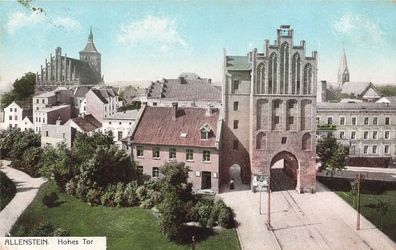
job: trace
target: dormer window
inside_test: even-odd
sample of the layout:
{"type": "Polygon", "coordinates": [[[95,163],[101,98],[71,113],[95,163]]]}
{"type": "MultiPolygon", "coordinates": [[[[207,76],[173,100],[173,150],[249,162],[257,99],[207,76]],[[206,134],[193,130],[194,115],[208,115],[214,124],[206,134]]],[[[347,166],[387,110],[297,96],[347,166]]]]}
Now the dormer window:
{"type": "Polygon", "coordinates": [[[207,140],[209,137],[209,133],[210,133],[212,129],[209,124],[205,124],[200,128],[201,140],[207,140]]]}

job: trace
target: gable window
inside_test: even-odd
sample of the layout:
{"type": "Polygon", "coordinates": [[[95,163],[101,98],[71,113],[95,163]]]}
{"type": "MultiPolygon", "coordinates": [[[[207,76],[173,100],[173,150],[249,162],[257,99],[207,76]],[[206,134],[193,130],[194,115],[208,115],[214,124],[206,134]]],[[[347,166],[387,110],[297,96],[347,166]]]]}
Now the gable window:
{"type": "Polygon", "coordinates": [[[345,125],[345,117],[340,117],[340,125],[345,125]]]}
{"type": "Polygon", "coordinates": [[[352,125],[356,125],[357,119],[356,117],[352,117],[352,121],[351,119],[352,123],[352,125]]]}
{"type": "Polygon", "coordinates": [[[373,120],[373,125],[378,125],[378,117],[374,117],[373,120]]]}
{"type": "Polygon", "coordinates": [[[239,109],[239,102],[235,101],[233,104],[233,110],[236,111],[239,109]]]}
{"type": "Polygon", "coordinates": [[[159,177],[159,168],[157,167],[153,167],[152,170],[152,177],[159,177]]]}
{"type": "Polygon", "coordinates": [[[169,160],[176,160],[176,148],[170,148],[169,151],[169,160]]]}
{"type": "Polygon", "coordinates": [[[136,149],[136,153],[137,157],[144,157],[144,147],[142,146],[137,146],[136,149]]]}
{"type": "Polygon", "coordinates": [[[390,125],[390,117],[385,117],[385,125],[390,125]]]}
{"type": "Polygon", "coordinates": [[[13,108],[10,108],[10,112],[13,112],[13,108]]]}
{"type": "Polygon", "coordinates": [[[238,120],[234,120],[233,123],[233,127],[234,129],[238,129],[239,120],[238,122],[238,120]]]}
{"type": "Polygon", "coordinates": [[[368,137],[369,133],[368,131],[364,131],[364,136],[363,137],[364,139],[368,139],[369,135],[368,137]]]}
{"type": "Polygon", "coordinates": [[[152,155],[153,159],[160,159],[160,148],[158,147],[153,147],[152,151],[152,155]]]}
{"type": "Polygon", "coordinates": [[[368,125],[369,123],[369,118],[368,117],[364,117],[364,125],[368,125]]]}
{"type": "Polygon", "coordinates": [[[200,129],[200,132],[201,140],[205,140],[209,138],[209,134],[211,130],[211,126],[210,128],[209,124],[207,124],[203,125],[200,129]]]}
{"type": "Polygon", "coordinates": [[[203,162],[210,162],[210,151],[208,150],[204,150],[203,153],[203,162]]]}
{"type": "Polygon", "coordinates": [[[186,149],[186,161],[193,161],[193,150],[191,149],[186,149]]]}

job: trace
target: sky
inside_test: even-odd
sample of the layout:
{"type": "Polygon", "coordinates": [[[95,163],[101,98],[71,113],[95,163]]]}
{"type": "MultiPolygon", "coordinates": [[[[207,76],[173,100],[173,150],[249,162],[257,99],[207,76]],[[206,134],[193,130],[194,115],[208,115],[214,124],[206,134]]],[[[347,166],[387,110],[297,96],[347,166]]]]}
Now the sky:
{"type": "Polygon", "coordinates": [[[16,78],[20,78],[26,72],[36,72],[40,70],[40,66],[59,45],[69,57],[79,58],[79,52],[85,47],[91,25],[96,47],[102,55],[102,72],[105,82],[145,80],[155,80],[164,78],[176,78],[181,72],[195,72],[202,77],[221,82],[223,47],[228,55],[245,55],[255,47],[262,53],[265,39],[269,39],[272,44],[276,37],[276,29],[283,24],[290,24],[294,30],[294,43],[298,45],[300,40],[306,40],[308,57],[313,49],[319,52],[318,80],[336,81],[338,68],[344,48],[347,56],[351,81],[370,81],[377,84],[396,83],[396,1],[302,1],[240,1],[234,0],[192,1],[31,1],[29,5],[25,7],[16,1],[0,1],[0,89],[7,89],[16,78]],[[36,11],[39,7],[44,11],[36,11]]]}

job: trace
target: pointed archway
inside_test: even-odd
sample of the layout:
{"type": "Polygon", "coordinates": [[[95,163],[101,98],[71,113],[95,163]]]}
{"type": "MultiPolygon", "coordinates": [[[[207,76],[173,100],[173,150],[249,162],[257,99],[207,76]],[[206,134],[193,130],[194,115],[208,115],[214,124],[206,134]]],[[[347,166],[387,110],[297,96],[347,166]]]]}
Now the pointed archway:
{"type": "Polygon", "coordinates": [[[271,176],[271,190],[273,191],[292,190],[296,189],[298,180],[298,175],[299,163],[296,157],[291,153],[287,151],[283,151],[276,154],[271,161],[270,178],[271,176]]]}

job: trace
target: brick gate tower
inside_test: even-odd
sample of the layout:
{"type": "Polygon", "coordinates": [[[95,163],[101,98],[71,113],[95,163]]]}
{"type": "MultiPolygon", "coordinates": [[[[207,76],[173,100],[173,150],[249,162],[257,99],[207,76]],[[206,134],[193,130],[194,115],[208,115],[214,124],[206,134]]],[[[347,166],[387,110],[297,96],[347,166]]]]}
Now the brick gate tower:
{"type": "MultiPolygon", "coordinates": [[[[245,56],[224,56],[224,75],[223,96],[225,128],[223,150],[230,150],[231,154],[225,154],[222,165],[226,168],[236,164],[240,165],[243,179],[246,184],[257,176],[270,176],[273,181],[275,173],[272,169],[275,163],[282,159],[283,167],[282,172],[290,177],[288,180],[284,179],[278,181],[289,181],[288,185],[300,192],[311,192],[315,190],[316,172],[316,125],[315,121],[316,113],[317,52],[314,51],[310,57],[305,56],[306,49],[305,41],[301,41],[299,45],[293,45],[293,29],[288,25],[282,25],[277,31],[277,39],[273,45],[266,39],[264,46],[264,53],[258,53],[256,48],[245,56]],[[250,159],[246,163],[246,157],[250,159]]],[[[231,178],[226,169],[222,174],[224,179],[231,178]]]]}

